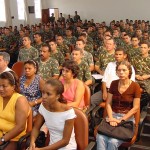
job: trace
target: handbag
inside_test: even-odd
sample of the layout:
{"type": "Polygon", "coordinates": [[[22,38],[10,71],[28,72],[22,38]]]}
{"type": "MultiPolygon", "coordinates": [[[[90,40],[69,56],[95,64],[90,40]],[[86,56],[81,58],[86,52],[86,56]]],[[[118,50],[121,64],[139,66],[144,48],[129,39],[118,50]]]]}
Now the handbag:
{"type": "Polygon", "coordinates": [[[44,131],[40,131],[40,132],[35,142],[35,145],[39,148],[40,148],[45,146],[46,139],[44,131]]]}
{"type": "Polygon", "coordinates": [[[107,119],[103,119],[99,125],[98,128],[98,133],[104,135],[108,136],[109,137],[115,138],[120,140],[127,141],[127,142],[131,141],[132,137],[134,136],[134,132],[135,128],[134,123],[131,121],[123,121],[117,126],[112,126],[109,124],[110,123],[105,120],[107,119]]]}
{"type": "Polygon", "coordinates": [[[9,143],[9,141],[6,141],[8,142],[4,142],[1,146],[0,144],[0,150],[4,150],[5,148],[9,143]]]}

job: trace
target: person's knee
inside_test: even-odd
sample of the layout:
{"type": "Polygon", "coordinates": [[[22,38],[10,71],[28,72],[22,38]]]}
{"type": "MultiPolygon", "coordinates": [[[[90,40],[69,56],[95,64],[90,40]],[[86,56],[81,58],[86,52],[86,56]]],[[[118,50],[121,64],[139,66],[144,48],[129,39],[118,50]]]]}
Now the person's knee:
{"type": "Polygon", "coordinates": [[[122,141],[114,138],[110,138],[108,141],[108,147],[112,147],[117,149],[120,145],[121,145],[122,141]]]}
{"type": "Polygon", "coordinates": [[[96,141],[103,141],[104,139],[104,137],[102,135],[98,134],[96,136],[96,141]]]}

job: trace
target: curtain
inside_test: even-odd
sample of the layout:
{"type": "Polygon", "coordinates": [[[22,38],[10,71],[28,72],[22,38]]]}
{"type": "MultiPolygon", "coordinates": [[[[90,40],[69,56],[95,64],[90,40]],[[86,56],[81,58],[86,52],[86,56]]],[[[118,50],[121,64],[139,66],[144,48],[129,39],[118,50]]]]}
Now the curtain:
{"type": "Polygon", "coordinates": [[[5,26],[12,26],[11,12],[10,7],[10,0],[4,0],[5,4],[6,20],[5,26]]]}

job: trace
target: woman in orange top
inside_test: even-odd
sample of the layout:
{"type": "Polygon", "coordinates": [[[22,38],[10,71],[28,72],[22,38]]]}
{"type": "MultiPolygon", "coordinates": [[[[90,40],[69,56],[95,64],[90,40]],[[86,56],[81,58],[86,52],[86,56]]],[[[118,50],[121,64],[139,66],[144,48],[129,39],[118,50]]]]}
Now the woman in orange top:
{"type": "Polygon", "coordinates": [[[0,75],[0,145],[4,144],[5,142],[10,141],[10,142],[5,149],[6,150],[16,150],[17,148],[17,142],[21,136],[25,135],[27,117],[28,117],[30,110],[30,108],[26,99],[26,98],[18,93],[18,83],[15,75],[14,72],[10,71],[12,72],[4,72],[1,74],[0,75]]]}

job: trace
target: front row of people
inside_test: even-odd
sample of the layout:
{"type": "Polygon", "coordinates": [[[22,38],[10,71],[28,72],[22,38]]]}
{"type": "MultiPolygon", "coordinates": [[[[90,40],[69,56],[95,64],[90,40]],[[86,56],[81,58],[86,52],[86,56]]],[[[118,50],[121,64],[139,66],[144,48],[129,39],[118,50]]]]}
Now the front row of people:
{"type": "MultiPolygon", "coordinates": [[[[77,149],[75,138],[74,128],[73,128],[76,115],[72,107],[79,107],[81,110],[84,106],[84,84],[80,80],[76,79],[77,74],[79,69],[73,61],[65,62],[62,67],[62,77],[60,81],[56,79],[50,79],[45,82],[39,77],[36,74],[38,68],[36,63],[31,60],[26,62],[25,63],[25,74],[20,80],[20,84],[18,84],[15,74],[11,71],[0,74],[0,145],[5,143],[7,141],[11,141],[5,149],[6,150],[16,150],[18,140],[21,136],[25,134],[26,128],[26,124],[27,118],[30,112],[30,106],[32,106],[36,119],[31,135],[31,140],[29,150],[40,150],[35,145],[35,141],[42,125],[45,123],[50,133],[50,141],[48,146],[40,149],[41,150],[47,149],[52,150],[56,149],[73,150],[77,149]],[[20,85],[20,91],[17,89],[18,85],[20,85]],[[19,94],[21,92],[24,96],[19,94]],[[39,86],[35,86],[36,83],[39,86]],[[27,101],[29,101],[29,105],[28,105],[27,101]]],[[[140,107],[140,96],[141,94],[139,85],[135,82],[130,79],[132,72],[132,68],[128,61],[123,61],[119,63],[118,62],[116,68],[116,72],[119,78],[111,83],[106,102],[106,108],[110,125],[116,126],[123,120],[134,120],[133,115],[137,112],[140,107]]],[[[108,150],[114,150],[118,148],[123,141],[122,141],[98,134],[97,135],[97,150],[105,149],[108,150]]]]}

